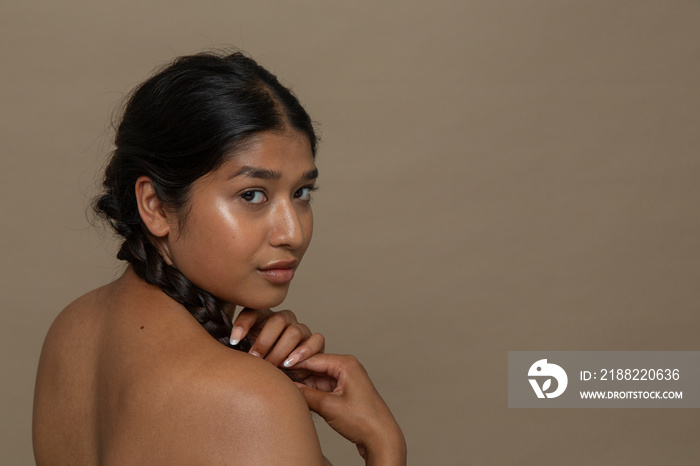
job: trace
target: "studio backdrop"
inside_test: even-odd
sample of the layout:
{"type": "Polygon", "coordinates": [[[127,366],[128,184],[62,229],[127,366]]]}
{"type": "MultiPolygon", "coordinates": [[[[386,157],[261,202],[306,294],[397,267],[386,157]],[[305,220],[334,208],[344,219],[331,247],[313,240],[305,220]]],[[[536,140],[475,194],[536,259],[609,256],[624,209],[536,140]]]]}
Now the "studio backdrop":
{"type": "MultiPolygon", "coordinates": [[[[700,302],[700,91],[700,3],[695,1],[507,0],[296,2],[206,0],[177,2],[5,0],[0,6],[0,159],[2,264],[0,464],[32,465],[31,416],[34,379],[42,342],[51,321],[70,301],[118,276],[123,266],[115,260],[116,241],[88,214],[112,141],[111,123],[130,89],[173,57],[206,49],[240,47],[291,86],[322,131],[314,239],[284,305],[327,340],[327,353],[352,353],[362,361],[406,433],[410,465],[521,464],[694,464],[700,456],[696,409],[508,409],[508,351],[699,350],[700,302]]],[[[338,466],[363,464],[354,447],[316,420],[325,454],[338,466]]]]}

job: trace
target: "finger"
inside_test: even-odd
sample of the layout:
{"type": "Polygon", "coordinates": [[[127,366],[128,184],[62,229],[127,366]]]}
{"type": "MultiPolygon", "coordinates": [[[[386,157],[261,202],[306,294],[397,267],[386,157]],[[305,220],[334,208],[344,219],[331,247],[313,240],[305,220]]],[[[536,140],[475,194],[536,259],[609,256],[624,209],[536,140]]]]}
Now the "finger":
{"type": "Polygon", "coordinates": [[[315,389],[326,392],[331,392],[335,391],[338,381],[326,375],[319,375],[311,374],[303,378],[303,383],[308,386],[315,389]]]}
{"type": "Polygon", "coordinates": [[[295,369],[305,369],[312,373],[325,374],[339,380],[343,373],[352,369],[352,365],[359,366],[359,363],[353,356],[318,353],[295,365],[295,369]]]}
{"type": "Polygon", "coordinates": [[[274,314],[268,318],[259,334],[255,340],[249,352],[251,354],[260,357],[265,357],[288,326],[288,317],[282,314],[285,311],[281,311],[274,314]]]}
{"type": "Polygon", "coordinates": [[[295,349],[291,352],[284,362],[282,366],[289,368],[315,354],[324,352],[325,346],[325,337],[319,333],[313,334],[295,349]]]}
{"type": "Polygon", "coordinates": [[[288,359],[291,353],[299,346],[311,337],[311,333],[306,325],[297,323],[286,328],[276,342],[265,358],[275,366],[280,366],[284,361],[288,359]]]}
{"type": "Polygon", "coordinates": [[[330,404],[331,405],[338,401],[338,397],[330,393],[321,391],[296,382],[294,383],[299,389],[307,404],[312,411],[316,412],[325,418],[330,410],[328,409],[330,404]]]}
{"type": "Polygon", "coordinates": [[[234,321],[232,332],[230,338],[230,343],[232,346],[237,344],[248,334],[250,330],[257,322],[261,322],[268,318],[273,312],[269,309],[259,310],[248,308],[243,308],[234,321]]]}

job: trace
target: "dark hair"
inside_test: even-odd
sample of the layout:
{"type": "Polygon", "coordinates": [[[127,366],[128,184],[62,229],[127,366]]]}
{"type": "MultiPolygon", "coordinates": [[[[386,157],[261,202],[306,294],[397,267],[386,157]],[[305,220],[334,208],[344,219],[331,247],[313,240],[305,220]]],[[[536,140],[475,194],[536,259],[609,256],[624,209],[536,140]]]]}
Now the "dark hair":
{"type": "MultiPolygon", "coordinates": [[[[209,53],[180,57],[136,88],[128,100],[115,136],[116,148],[106,169],[103,184],[104,193],[94,201],[94,211],[105,218],[123,239],[117,258],[129,262],[138,276],[150,284],[158,286],[173,299],[183,305],[212,336],[228,346],[232,324],[224,309],[224,302],[190,282],[178,269],[166,263],[155,245],[139,214],[135,192],[136,179],[144,174],[151,179],[157,196],[166,207],[179,214],[180,223],[185,219],[189,189],[194,181],[221,165],[230,154],[243,147],[254,136],[262,131],[295,129],[306,135],[316,156],[317,138],[310,117],[290,90],[281,84],[276,77],[247,56],[237,52],[229,55],[209,53]]],[[[235,349],[247,350],[251,344],[244,340],[235,349]]]]}

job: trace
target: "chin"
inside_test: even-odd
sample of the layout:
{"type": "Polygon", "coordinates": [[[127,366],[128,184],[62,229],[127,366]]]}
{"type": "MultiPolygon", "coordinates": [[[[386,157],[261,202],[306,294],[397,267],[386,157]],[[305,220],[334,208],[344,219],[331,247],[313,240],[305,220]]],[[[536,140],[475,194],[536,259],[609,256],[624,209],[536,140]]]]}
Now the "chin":
{"type": "Polygon", "coordinates": [[[266,309],[275,307],[281,304],[287,296],[288,287],[285,287],[284,290],[280,290],[276,293],[262,293],[258,296],[250,297],[250,299],[245,299],[239,300],[238,305],[243,307],[247,307],[253,309],[266,309]]]}

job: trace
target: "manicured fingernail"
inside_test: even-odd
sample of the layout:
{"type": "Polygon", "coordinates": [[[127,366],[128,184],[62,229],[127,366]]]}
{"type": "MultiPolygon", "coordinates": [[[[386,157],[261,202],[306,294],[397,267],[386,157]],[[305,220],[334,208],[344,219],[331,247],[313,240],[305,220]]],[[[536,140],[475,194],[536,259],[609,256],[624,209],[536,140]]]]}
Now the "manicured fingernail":
{"type": "Polygon", "coordinates": [[[292,354],[288,359],[284,361],[283,366],[288,368],[292,366],[297,363],[300,358],[297,354],[292,354]]]}
{"type": "Polygon", "coordinates": [[[231,334],[230,341],[230,345],[233,346],[237,345],[240,341],[241,338],[243,334],[243,329],[240,327],[234,327],[234,328],[231,334]]]}
{"type": "Polygon", "coordinates": [[[261,356],[258,352],[254,351],[251,351],[248,353],[256,357],[261,357],[261,356]]]}

